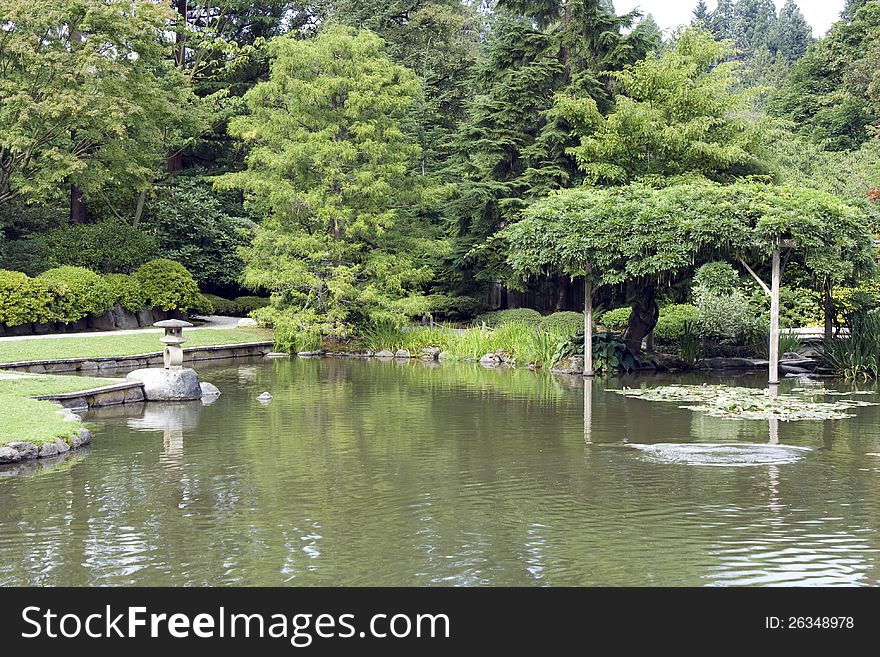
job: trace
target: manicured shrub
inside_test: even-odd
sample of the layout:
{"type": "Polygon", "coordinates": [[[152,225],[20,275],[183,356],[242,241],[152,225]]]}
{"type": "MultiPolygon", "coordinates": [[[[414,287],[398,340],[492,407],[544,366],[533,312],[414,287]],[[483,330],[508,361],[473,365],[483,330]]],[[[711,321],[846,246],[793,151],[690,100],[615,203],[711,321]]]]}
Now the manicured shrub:
{"type": "Polygon", "coordinates": [[[485,313],[476,317],[476,323],[485,323],[490,326],[495,327],[499,327],[509,323],[517,322],[533,326],[538,326],[543,319],[540,313],[534,309],[522,308],[517,308],[485,313]]]}
{"type": "Polygon", "coordinates": [[[654,330],[654,337],[665,342],[678,342],[684,334],[688,325],[696,325],[699,319],[699,309],[693,305],[685,304],[673,304],[660,309],[658,321],[654,330]]]}
{"type": "Polygon", "coordinates": [[[231,300],[212,294],[202,294],[199,303],[195,306],[195,310],[206,315],[221,315],[226,316],[233,315],[235,310],[235,303],[231,300]]]}
{"type": "Polygon", "coordinates": [[[571,311],[559,311],[543,318],[538,326],[543,330],[562,333],[566,335],[571,335],[584,328],[584,314],[571,311]]]}
{"type": "Polygon", "coordinates": [[[232,315],[237,315],[246,316],[255,310],[268,306],[271,302],[268,298],[253,296],[242,296],[235,298],[232,302],[232,315]]]}
{"type": "Polygon", "coordinates": [[[52,284],[45,280],[29,278],[25,273],[6,270],[0,270],[0,325],[13,326],[34,322],[45,322],[57,320],[54,308],[55,295],[52,284]]]}
{"type": "Polygon", "coordinates": [[[66,225],[52,230],[36,239],[44,266],[77,266],[100,272],[130,272],[143,263],[157,255],[158,242],[150,233],[120,220],[112,219],[90,224],[66,225]]]}
{"type": "Polygon", "coordinates": [[[751,342],[755,337],[764,331],[763,322],[754,315],[744,295],[740,290],[736,290],[720,293],[702,289],[696,297],[696,304],[699,313],[698,326],[700,334],[706,337],[719,340],[732,340],[742,342],[751,342]]]}
{"type": "Polygon", "coordinates": [[[55,296],[53,304],[54,313],[60,321],[71,323],[91,315],[103,315],[113,306],[114,298],[109,287],[101,276],[86,268],[71,266],[64,266],[47,270],[37,278],[47,282],[54,288],[55,296]]]}
{"type": "Polygon", "coordinates": [[[157,259],[146,263],[137,269],[133,276],[146,297],[146,302],[149,307],[161,309],[167,311],[186,311],[198,305],[200,293],[196,281],[184,266],[174,261],[166,259],[157,259]]]}
{"type": "Polygon", "coordinates": [[[108,274],[104,276],[104,280],[109,289],[113,304],[118,303],[125,309],[134,312],[145,307],[146,301],[145,295],[138,283],[133,277],[125,274],[108,274]]]}
{"type": "Polygon", "coordinates": [[[485,309],[484,303],[474,298],[466,296],[455,296],[443,294],[433,294],[427,296],[428,306],[428,311],[435,319],[459,321],[472,319],[485,309]]]}
{"type": "Polygon", "coordinates": [[[629,306],[608,311],[601,315],[599,322],[604,326],[609,329],[617,331],[623,330],[627,327],[632,310],[629,306]]]}

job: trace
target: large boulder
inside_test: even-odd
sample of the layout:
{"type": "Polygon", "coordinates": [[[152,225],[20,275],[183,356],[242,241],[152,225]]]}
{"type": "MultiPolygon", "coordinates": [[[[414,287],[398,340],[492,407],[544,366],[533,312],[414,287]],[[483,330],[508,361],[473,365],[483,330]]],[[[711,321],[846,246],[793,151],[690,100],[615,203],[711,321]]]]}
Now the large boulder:
{"type": "Polygon", "coordinates": [[[202,396],[202,390],[198,376],[195,370],[189,368],[173,369],[147,368],[132,371],[127,375],[127,379],[142,382],[144,386],[144,396],[147,401],[180,401],[199,400],[202,396]]]}
{"type": "Polygon", "coordinates": [[[110,312],[115,327],[121,329],[135,329],[140,326],[137,314],[116,303],[110,312]]]}
{"type": "Polygon", "coordinates": [[[583,356],[572,356],[559,361],[550,371],[556,374],[579,375],[584,375],[585,361],[583,356]]]}

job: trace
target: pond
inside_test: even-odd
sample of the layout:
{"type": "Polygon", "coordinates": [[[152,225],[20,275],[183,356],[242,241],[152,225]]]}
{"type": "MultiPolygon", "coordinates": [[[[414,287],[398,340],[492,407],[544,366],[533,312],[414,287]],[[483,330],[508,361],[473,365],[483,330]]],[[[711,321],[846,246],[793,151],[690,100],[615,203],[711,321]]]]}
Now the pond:
{"type": "MultiPolygon", "coordinates": [[[[584,382],[522,370],[486,370],[476,366],[336,360],[233,361],[198,368],[202,376],[224,392],[214,403],[140,405],[91,411],[86,418],[94,432],[93,446],[60,464],[26,471],[0,471],[0,585],[876,585],[880,579],[880,406],[859,407],[850,419],[780,423],[712,417],[671,403],[654,402],[613,393],[623,386],[698,382],[702,379],[597,380],[590,385],[591,422],[584,427],[584,382]],[[265,390],[275,397],[265,405],[255,398],[265,390]]],[[[711,381],[758,387],[761,377],[728,377],[711,381]]]]}

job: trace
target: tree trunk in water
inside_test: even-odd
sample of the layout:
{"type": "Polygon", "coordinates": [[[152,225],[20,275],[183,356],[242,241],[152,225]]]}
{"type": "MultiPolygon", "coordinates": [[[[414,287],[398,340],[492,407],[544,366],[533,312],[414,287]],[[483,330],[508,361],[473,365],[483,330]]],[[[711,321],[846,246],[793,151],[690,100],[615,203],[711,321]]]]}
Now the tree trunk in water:
{"type": "Polygon", "coordinates": [[[70,189],[70,193],[69,216],[71,224],[84,224],[86,221],[86,205],[82,198],[82,191],[78,186],[72,185],[70,189]]]}
{"type": "Polygon", "coordinates": [[[836,313],[832,297],[833,284],[830,278],[826,278],[824,285],[824,334],[825,340],[831,340],[833,336],[833,327],[836,313]]]}
{"type": "Polygon", "coordinates": [[[638,285],[636,292],[636,296],[629,322],[623,337],[625,343],[634,354],[640,354],[643,339],[653,331],[659,316],[659,310],[656,300],[656,289],[654,283],[643,283],[638,285]]]}

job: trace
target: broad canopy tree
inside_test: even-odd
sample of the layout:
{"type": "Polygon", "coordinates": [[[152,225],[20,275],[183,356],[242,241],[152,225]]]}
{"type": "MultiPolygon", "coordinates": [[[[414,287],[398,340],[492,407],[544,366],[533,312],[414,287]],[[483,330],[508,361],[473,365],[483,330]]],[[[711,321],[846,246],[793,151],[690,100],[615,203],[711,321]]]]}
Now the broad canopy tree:
{"type": "MultiPolygon", "coordinates": [[[[507,244],[509,264],[519,277],[560,272],[572,276],[586,276],[593,286],[618,285],[634,280],[650,280],[655,284],[670,283],[690,272],[701,263],[719,259],[738,260],[751,264],[767,262],[775,252],[784,249],[820,281],[847,282],[874,268],[873,247],[869,218],[863,211],[830,194],[816,190],[744,181],[726,185],[705,180],[679,183],[661,189],[641,183],[606,189],[586,188],[560,191],[531,205],[523,220],[506,228],[497,236],[507,244]]],[[[632,350],[639,352],[642,336],[630,333],[625,339],[632,350]]]]}
{"type": "Polygon", "coordinates": [[[71,186],[92,199],[122,194],[132,196],[147,186],[168,145],[197,129],[199,113],[193,110],[195,100],[189,88],[167,57],[169,44],[166,29],[172,16],[168,5],[152,0],[0,0],[0,92],[0,204],[13,200],[44,201],[71,186]]]}

